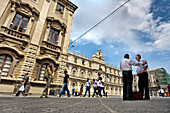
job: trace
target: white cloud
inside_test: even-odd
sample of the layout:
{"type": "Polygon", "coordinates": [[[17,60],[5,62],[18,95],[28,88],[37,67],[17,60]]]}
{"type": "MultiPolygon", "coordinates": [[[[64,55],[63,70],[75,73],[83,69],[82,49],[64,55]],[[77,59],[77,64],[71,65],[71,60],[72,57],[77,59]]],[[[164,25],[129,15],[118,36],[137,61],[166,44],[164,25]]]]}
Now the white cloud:
{"type": "MultiPolygon", "coordinates": [[[[170,42],[170,23],[163,23],[157,27],[157,23],[162,19],[158,17],[158,19],[154,21],[153,19],[153,15],[150,11],[152,0],[132,0],[122,8],[108,19],[100,25],[93,30],[89,32],[78,42],[80,44],[84,42],[91,42],[98,45],[102,45],[103,43],[107,43],[111,45],[114,43],[122,44],[121,49],[132,52],[136,53],[137,52],[147,52],[165,50],[170,50],[169,46],[170,42]],[[142,41],[141,37],[136,35],[134,31],[135,30],[137,30],[150,34],[150,39],[154,41],[153,42],[149,41],[150,42],[146,42],[142,41]]],[[[77,1],[77,4],[79,4],[79,8],[75,14],[72,31],[76,34],[76,37],[82,34],[100,20],[102,19],[108,14],[115,9],[121,4],[126,1],[124,0],[108,0],[104,2],[102,1],[104,0],[97,0],[97,2],[92,0],[80,0],[82,1],[77,1]]],[[[112,46],[109,47],[112,48],[112,46]]]]}

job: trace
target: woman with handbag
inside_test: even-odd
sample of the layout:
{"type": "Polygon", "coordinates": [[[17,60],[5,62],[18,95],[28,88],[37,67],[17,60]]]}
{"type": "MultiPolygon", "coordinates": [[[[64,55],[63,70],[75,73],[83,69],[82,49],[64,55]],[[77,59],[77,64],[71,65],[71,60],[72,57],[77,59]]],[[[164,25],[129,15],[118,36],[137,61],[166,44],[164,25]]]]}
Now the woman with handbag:
{"type": "Polygon", "coordinates": [[[21,86],[15,96],[19,96],[22,91],[23,96],[27,94],[24,93],[26,92],[25,88],[29,80],[29,76],[28,73],[25,73],[25,74],[22,80],[21,85],[21,86]]]}
{"type": "Polygon", "coordinates": [[[46,85],[44,90],[43,91],[42,95],[40,97],[41,99],[44,95],[45,98],[48,98],[47,94],[48,96],[48,88],[49,88],[52,81],[53,71],[53,66],[51,65],[49,65],[45,72],[45,76],[44,77],[46,80],[46,85]]]}

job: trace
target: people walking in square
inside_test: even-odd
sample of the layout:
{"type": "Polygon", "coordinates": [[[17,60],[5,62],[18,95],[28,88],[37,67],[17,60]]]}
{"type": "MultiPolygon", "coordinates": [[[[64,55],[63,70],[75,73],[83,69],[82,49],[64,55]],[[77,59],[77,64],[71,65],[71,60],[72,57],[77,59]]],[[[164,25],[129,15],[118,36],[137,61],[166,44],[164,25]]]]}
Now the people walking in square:
{"type": "Polygon", "coordinates": [[[51,65],[49,65],[45,72],[45,77],[44,77],[46,80],[46,85],[44,90],[43,91],[41,96],[40,97],[41,99],[44,95],[45,98],[48,98],[47,94],[48,96],[48,90],[52,81],[53,73],[53,66],[51,65]]]}
{"type": "Polygon", "coordinates": [[[99,77],[97,82],[97,86],[98,94],[101,98],[102,97],[101,92],[101,86],[102,82],[100,81],[102,81],[102,77],[99,77]]]}
{"type": "MultiPolygon", "coordinates": [[[[139,91],[141,92],[142,96],[143,99],[144,91],[145,89],[145,96],[144,100],[149,100],[150,98],[149,94],[148,79],[148,73],[147,72],[148,64],[144,64],[146,65],[139,65],[137,68],[137,73],[139,77],[139,91]]],[[[140,63],[146,62],[146,60],[142,59],[141,60],[141,55],[139,54],[136,55],[136,60],[140,63]]]]}
{"type": "Polygon", "coordinates": [[[27,93],[25,88],[29,80],[29,76],[28,73],[25,73],[25,74],[21,82],[21,86],[17,92],[15,96],[19,96],[21,92],[22,92],[22,93],[24,97],[27,93]]]}
{"type": "Polygon", "coordinates": [[[97,89],[97,80],[96,82],[94,78],[93,81],[93,86],[94,92],[92,97],[96,96],[94,95],[96,94],[97,95],[96,91],[97,89]]]}
{"type": "Polygon", "coordinates": [[[85,97],[87,93],[87,90],[89,95],[88,95],[90,98],[90,89],[91,83],[88,77],[87,79],[86,86],[86,90],[84,96],[82,97],[85,97]]]}
{"type": "Polygon", "coordinates": [[[82,96],[83,90],[83,83],[80,88],[80,98],[82,96]]]}
{"type": "Polygon", "coordinates": [[[161,87],[158,91],[160,97],[164,97],[164,93],[165,93],[163,89],[161,87]]]}
{"type": "Polygon", "coordinates": [[[68,88],[69,82],[69,75],[67,74],[67,70],[64,71],[65,76],[64,77],[64,82],[63,80],[64,84],[59,94],[59,97],[62,97],[60,96],[64,93],[63,92],[67,91],[67,94],[69,98],[71,96],[70,92],[68,88]]]}
{"type": "Polygon", "coordinates": [[[132,83],[133,79],[132,70],[132,65],[137,66],[143,65],[139,62],[136,62],[129,59],[129,55],[127,54],[126,54],[125,53],[124,58],[120,63],[120,68],[122,72],[123,76],[123,100],[133,100],[132,95],[132,83]]]}
{"type": "Polygon", "coordinates": [[[103,96],[105,96],[105,89],[104,82],[104,78],[103,76],[101,83],[101,93],[103,90],[103,96]]]}

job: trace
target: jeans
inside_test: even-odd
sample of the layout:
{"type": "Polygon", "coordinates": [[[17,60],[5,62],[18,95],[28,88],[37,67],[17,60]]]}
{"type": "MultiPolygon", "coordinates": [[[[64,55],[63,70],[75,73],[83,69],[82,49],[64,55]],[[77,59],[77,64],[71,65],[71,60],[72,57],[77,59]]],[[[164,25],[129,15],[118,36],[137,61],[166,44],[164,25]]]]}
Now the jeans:
{"type": "Polygon", "coordinates": [[[48,89],[50,86],[52,80],[53,79],[49,78],[48,77],[45,89],[43,91],[42,96],[43,96],[47,97],[48,93],[48,89]]]}
{"type": "Polygon", "coordinates": [[[90,96],[90,86],[86,86],[86,90],[84,95],[85,97],[88,90],[89,93],[89,98],[90,96]]]}
{"type": "Polygon", "coordinates": [[[70,96],[71,96],[70,92],[68,88],[67,83],[64,83],[64,84],[59,94],[60,97],[63,93],[63,92],[67,91],[67,95],[70,96]]]}
{"type": "Polygon", "coordinates": [[[94,91],[93,96],[94,97],[96,93],[97,96],[96,90],[98,89],[94,87],[94,91]]]}
{"type": "Polygon", "coordinates": [[[21,92],[22,92],[23,96],[25,95],[24,92],[24,91],[19,91],[18,89],[18,93],[17,91],[16,96],[19,96],[21,92]]]}
{"type": "Polygon", "coordinates": [[[98,91],[98,95],[101,97],[102,97],[101,92],[101,87],[97,87],[98,91]]]}
{"type": "Polygon", "coordinates": [[[101,93],[103,89],[103,94],[105,97],[105,92],[104,87],[101,87],[101,93]]]}

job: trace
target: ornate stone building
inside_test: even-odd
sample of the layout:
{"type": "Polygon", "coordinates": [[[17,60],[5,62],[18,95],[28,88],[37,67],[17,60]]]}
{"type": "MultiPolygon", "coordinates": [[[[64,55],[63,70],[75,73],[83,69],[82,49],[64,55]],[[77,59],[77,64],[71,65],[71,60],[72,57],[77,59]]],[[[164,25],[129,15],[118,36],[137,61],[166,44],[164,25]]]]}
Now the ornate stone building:
{"type": "Polygon", "coordinates": [[[20,82],[23,77],[22,74],[28,72],[30,77],[30,81],[26,88],[30,94],[41,93],[46,83],[43,77],[46,69],[49,64],[52,64],[54,68],[54,77],[53,82],[50,87],[54,89],[60,88],[63,84],[64,70],[68,69],[70,75],[70,84],[69,88],[71,89],[76,86],[79,88],[80,84],[85,84],[87,77],[91,78],[97,78],[97,74],[100,66],[102,70],[100,70],[102,74],[105,78],[106,86],[110,94],[118,95],[122,95],[122,78],[120,75],[120,70],[111,66],[104,64],[104,58],[102,57],[101,50],[98,50],[97,54],[94,54],[91,59],[86,58],[80,55],[77,55],[73,53],[68,53],[68,44],[69,44],[71,28],[73,16],[74,13],[77,8],[77,6],[72,3],[68,0],[0,0],[1,4],[0,5],[0,69],[2,70],[1,77],[0,89],[0,93],[15,93],[20,86],[20,82]],[[109,79],[105,77],[108,75],[109,79]]]}
{"type": "MultiPolygon", "coordinates": [[[[120,69],[116,68],[113,67],[106,64],[105,63],[104,57],[102,55],[102,51],[99,49],[97,52],[97,54],[93,54],[92,56],[92,60],[87,57],[81,56],[81,54],[76,54],[72,52],[70,52],[68,53],[68,57],[66,61],[68,73],[70,74],[70,85],[69,83],[70,89],[77,88],[78,88],[79,91],[81,85],[86,86],[85,85],[87,78],[90,78],[90,81],[92,81],[92,79],[97,79],[98,77],[98,73],[102,74],[99,76],[103,77],[105,84],[105,89],[107,89],[109,95],[119,95],[119,96],[123,94],[122,80],[122,76],[120,74],[120,69]]],[[[91,86],[92,92],[93,90],[91,86]]],[[[85,91],[85,86],[84,88],[85,91]]]]}
{"type": "Polygon", "coordinates": [[[0,5],[0,67],[2,71],[1,75],[0,92],[14,92],[19,86],[17,85],[21,79],[24,72],[28,72],[30,77],[30,83],[27,88],[29,91],[29,93],[41,93],[44,86],[45,86],[45,82],[43,77],[45,70],[49,64],[52,64],[54,68],[54,79],[51,87],[56,87],[56,85],[61,88],[62,82],[63,71],[66,65],[62,60],[67,58],[68,49],[67,46],[69,44],[71,28],[73,15],[78,6],[75,5],[67,0],[0,0],[1,4],[0,5]]]}

